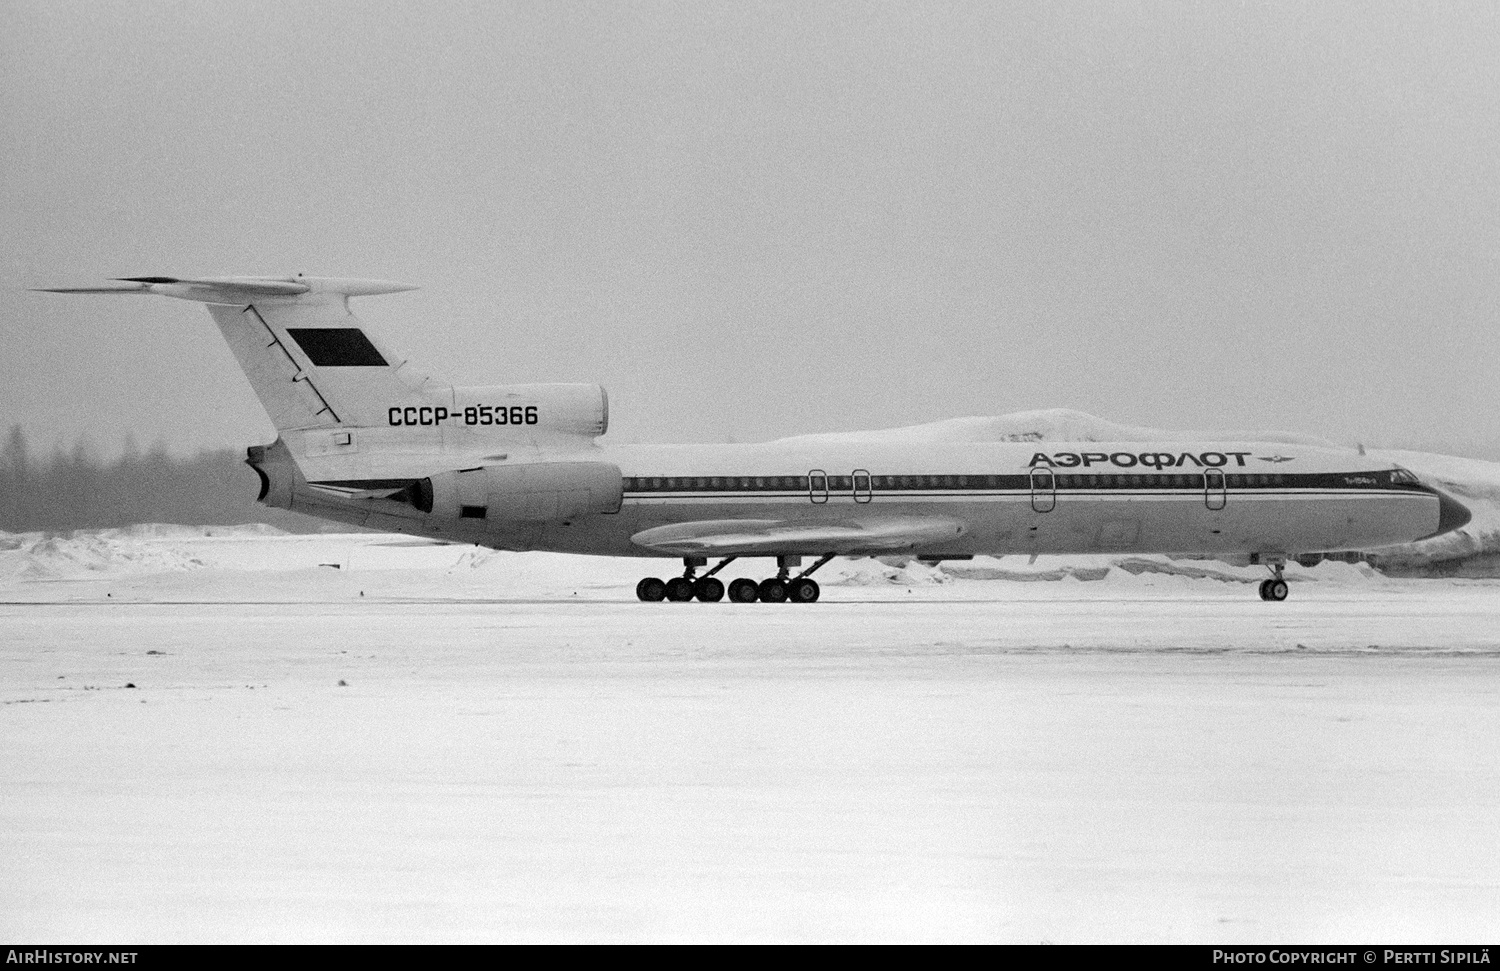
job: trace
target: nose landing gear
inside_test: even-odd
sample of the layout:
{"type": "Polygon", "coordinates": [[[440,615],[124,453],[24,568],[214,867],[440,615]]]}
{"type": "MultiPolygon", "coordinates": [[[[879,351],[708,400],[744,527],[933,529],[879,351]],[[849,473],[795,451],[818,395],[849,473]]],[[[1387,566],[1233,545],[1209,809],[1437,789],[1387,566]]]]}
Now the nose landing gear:
{"type": "Polygon", "coordinates": [[[1259,587],[1259,595],[1262,600],[1274,602],[1284,601],[1288,597],[1289,589],[1288,585],[1283,579],[1273,578],[1262,582],[1259,587]]]}
{"type": "Polygon", "coordinates": [[[1284,561],[1277,561],[1269,564],[1274,576],[1263,581],[1259,586],[1259,596],[1263,601],[1274,602],[1280,602],[1286,600],[1289,592],[1289,587],[1283,577],[1284,561]]]}

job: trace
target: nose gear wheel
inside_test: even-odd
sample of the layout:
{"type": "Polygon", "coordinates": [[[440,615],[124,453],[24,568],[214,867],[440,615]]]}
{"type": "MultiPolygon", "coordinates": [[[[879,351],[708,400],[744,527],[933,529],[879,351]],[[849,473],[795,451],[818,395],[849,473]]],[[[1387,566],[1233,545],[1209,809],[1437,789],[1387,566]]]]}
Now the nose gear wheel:
{"type": "Polygon", "coordinates": [[[1274,602],[1280,602],[1286,600],[1289,592],[1289,587],[1283,576],[1284,562],[1276,562],[1270,565],[1273,573],[1272,577],[1261,582],[1258,589],[1259,595],[1263,601],[1274,602]]]}

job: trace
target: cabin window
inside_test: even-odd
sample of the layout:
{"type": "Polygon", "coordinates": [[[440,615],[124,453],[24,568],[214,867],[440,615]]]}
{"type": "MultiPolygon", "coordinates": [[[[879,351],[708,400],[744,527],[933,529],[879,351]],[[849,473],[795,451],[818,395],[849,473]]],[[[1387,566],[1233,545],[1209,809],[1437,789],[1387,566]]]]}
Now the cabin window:
{"type": "Polygon", "coordinates": [[[486,518],[487,510],[487,506],[469,505],[464,505],[460,507],[460,517],[467,519],[482,519],[486,518]]]}

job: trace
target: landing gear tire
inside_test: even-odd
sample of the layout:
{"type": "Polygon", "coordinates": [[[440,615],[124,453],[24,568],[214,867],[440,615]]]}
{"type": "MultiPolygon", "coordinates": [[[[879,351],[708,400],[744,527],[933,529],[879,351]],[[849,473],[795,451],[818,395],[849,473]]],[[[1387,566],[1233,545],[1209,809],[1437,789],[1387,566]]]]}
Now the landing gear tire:
{"type": "Polygon", "coordinates": [[[1286,600],[1289,592],[1288,584],[1283,580],[1274,578],[1262,581],[1259,587],[1259,594],[1262,601],[1279,602],[1286,600]]]}
{"type": "Polygon", "coordinates": [[[731,582],[728,589],[728,595],[731,602],[740,603],[753,603],[759,599],[759,591],[756,582],[747,578],[740,578],[731,582]]]}
{"type": "Polygon", "coordinates": [[[636,592],[639,600],[647,602],[660,602],[666,597],[666,584],[659,578],[649,577],[641,580],[637,585],[636,592]]]}
{"type": "Polygon", "coordinates": [[[820,594],[820,588],[816,581],[809,578],[802,578],[790,582],[787,592],[790,600],[797,603],[811,603],[817,601],[820,594]]]}
{"type": "Polygon", "coordinates": [[[725,591],[724,583],[713,577],[703,577],[693,581],[693,594],[700,602],[718,602],[724,597],[725,591]]]}
{"type": "Polygon", "coordinates": [[[694,594],[694,581],[684,577],[675,577],[665,582],[665,594],[667,600],[675,602],[685,602],[691,600],[694,594]]]}
{"type": "Polygon", "coordinates": [[[782,603],[788,599],[787,583],[779,578],[770,578],[761,582],[758,587],[758,597],[762,602],[773,603],[782,603]]]}

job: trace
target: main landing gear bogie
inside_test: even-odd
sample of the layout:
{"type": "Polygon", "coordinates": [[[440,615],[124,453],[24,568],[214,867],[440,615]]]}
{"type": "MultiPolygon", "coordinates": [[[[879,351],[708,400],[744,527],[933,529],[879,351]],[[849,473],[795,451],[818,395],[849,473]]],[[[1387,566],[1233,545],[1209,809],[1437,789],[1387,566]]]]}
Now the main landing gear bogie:
{"type": "MultiPolygon", "coordinates": [[[[779,571],[777,575],[759,582],[746,578],[735,579],[727,587],[728,600],[735,603],[771,602],[813,603],[819,599],[821,591],[819,584],[809,575],[832,559],[832,554],[823,557],[811,567],[795,577],[788,576],[796,558],[778,557],[779,571]]],[[[694,577],[697,567],[706,564],[702,559],[685,558],[686,570],[684,575],[665,580],[652,577],[641,579],[636,588],[638,599],[648,602],[672,601],[685,602],[694,599],[704,602],[718,602],[726,596],[726,585],[713,575],[736,558],[730,556],[703,576],[694,577]]]]}

